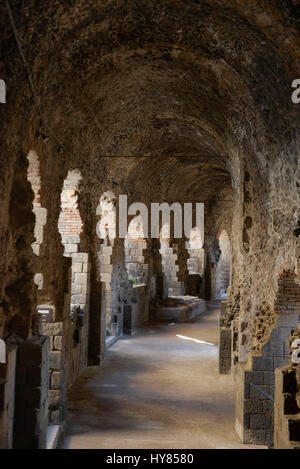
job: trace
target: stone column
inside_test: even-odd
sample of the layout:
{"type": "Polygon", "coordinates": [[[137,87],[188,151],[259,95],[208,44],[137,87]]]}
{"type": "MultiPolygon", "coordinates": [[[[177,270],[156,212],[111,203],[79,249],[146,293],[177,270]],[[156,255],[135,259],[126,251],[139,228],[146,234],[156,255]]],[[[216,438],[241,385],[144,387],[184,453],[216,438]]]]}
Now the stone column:
{"type": "Polygon", "coordinates": [[[48,408],[49,368],[48,360],[49,346],[49,341],[48,337],[36,337],[26,340],[23,344],[19,345],[17,353],[16,376],[15,403],[14,430],[14,440],[13,447],[16,449],[37,449],[46,447],[46,437],[48,421],[48,408]]]}
{"type": "Polygon", "coordinates": [[[178,274],[178,278],[179,280],[182,284],[184,288],[184,294],[189,294],[189,275],[187,263],[189,257],[188,252],[186,248],[186,242],[184,238],[180,239],[175,239],[173,247],[174,253],[177,254],[177,260],[179,268],[178,274]]]}

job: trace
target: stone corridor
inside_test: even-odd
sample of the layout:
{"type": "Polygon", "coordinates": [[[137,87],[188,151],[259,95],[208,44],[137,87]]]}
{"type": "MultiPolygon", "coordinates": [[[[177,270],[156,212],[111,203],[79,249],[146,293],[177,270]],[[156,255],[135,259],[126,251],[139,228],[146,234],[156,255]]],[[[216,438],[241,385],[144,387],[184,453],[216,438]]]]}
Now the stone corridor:
{"type": "Polygon", "coordinates": [[[99,447],[240,448],[249,445],[279,449],[300,449],[300,0],[34,0],[1,0],[0,5],[0,449],[39,449],[99,447]],[[218,302],[219,312],[212,310],[213,302],[218,302]]]}
{"type": "Polygon", "coordinates": [[[167,325],[157,324],[143,328],[137,335],[121,339],[108,350],[106,360],[101,368],[89,369],[78,379],[69,392],[67,424],[65,443],[65,449],[118,449],[148,448],[241,449],[264,448],[263,446],[242,445],[234,430],[234,385],[229,375],[218,375],[218,329],[219,309],[211,308],[199,319],[190,323],[167,325]],[[198,343],[186,338],[199,340],[207,343],[198,343]]]}

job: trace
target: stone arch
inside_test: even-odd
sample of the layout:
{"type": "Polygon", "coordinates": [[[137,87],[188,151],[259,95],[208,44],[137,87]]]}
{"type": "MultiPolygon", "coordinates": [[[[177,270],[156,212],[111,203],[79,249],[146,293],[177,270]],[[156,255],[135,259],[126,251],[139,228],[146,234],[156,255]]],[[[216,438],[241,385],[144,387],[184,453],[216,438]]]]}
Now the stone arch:
{"type": "Polygon", "coordinates": [[[74,170],[69,170],[66,178],[64,182],[61,194],[61,212],[58,221],[58,230],[60,234],[64,248],[64,256],[71,258],[71,267],[69,275],[70,283],[69,289],[70,293],[70,303],[66,305],[66,309],[70,308],[70,314],[76,309],[81,309],[83,313],[87,312],[88,306],[89,278],[88,279],[89,267],[88,253],[80,252],[81,235],[83,230],[83,224],[79,209],[79,205],[80,185],[82,178],[80,171],[76,169],[74,170]]]}
{"type": "Polygon", "coordinates": [[[6,313],[13,316],[6,322],[3,336],[6,344],[6,361],[0,365],[1,378],[5,377],[4,392],[4,403],[3,426],[0,432],[0,446],[5,448],[44,447],[46,438],[47,420],[47,397],[48,389],[47,372],[48,344],[46,338],[41,336],[40,328],[36,329],[36,288],[33,281],[37,263],[37,255],[42,240],[37,236],[37,227],[45,226],[37,216],[40,205],[39,197],[40,181],[38,155],[31,151],[28,156],[21,151],[16,161],[9,206],[10,238],[14,247],[13,254],[14,258],[13,263],[8,264],[9,274],[9,284],[5,286],[5,301],[1,301],[1,307],[5,306],[6,313]],[[20,375],[25,377],[30,369],[35,379],[26,378],[25,382],[19,379],[20,375]],[[14,269],[20,269],[22,277],[17,280],[14,274],[14,269]],[[24,417],[26,411],[26,423],[24,417]]]}
{"type": "MultiPolygon", "coordinates": [[[[32,244],[33,253],[40,257],[40,249],[43,242],[43,235],[44,227],[47,221],[47,208],[42,207],[40,199],[41,188],[40,164],[38,155],[36,151],[30,150],[27,156],[28,161],[27,178],[31,185],[32,190],[34,194],[33,207],[33,212],[35,216],[35,225],[34,232],[35,240],[32,244]]],[[[43,289],[43,273],[35,273],[34,281],[40,291],[43,289]]]]}
{"type": "MultiPolygon", "coordinates": [[[[90,269],[89,254],[82,251],[81,239],[81,235],[83,231],[83,224],[79,209],[80,185],[82,179],[82,175],[78,169],[68,170],[67,178],[65,178],[61,194],[61,210],[58,221],[58,228],[64,248],[63,257],[70,258],[71,262],[68,273],[69,285],[65,300],[64,310],[62,315],[62,322],[57,322],[54,328],[57,333],[49,335],[54,335],[51,352],[57,355],[66,347],[69,357],[69,361],[65,364],[62,359],[60,361],[61,367],[60,371],[66,374],[66,380],[69,386],[73,383],[87,363],[89,317],[90,287],[90,269]],[[61,348],[57,349],[56,344],[59,343],[61,348]]],[[[56,414],[61,415],[62,410],[60,401],[57,406],[52,404],[52,418],[55,423],[56,414]]],[[[56,390],[55,385],[51,382],[52,389],[50,391],[54,396],[56,390]]],[[[51,376],[55,374],[57,370],[54,367],[51,371],[51,376]]]]}
{"type": "Polygon", "coordinates": [[[230,240],[227,231],[221,227],[217,238],[219,243],[220,255],[217,263],[215,269],[215,291],[213,296],[217,299],[227,299],[227,290],[230,284],[231,255],[231,249],[230,240]]]}

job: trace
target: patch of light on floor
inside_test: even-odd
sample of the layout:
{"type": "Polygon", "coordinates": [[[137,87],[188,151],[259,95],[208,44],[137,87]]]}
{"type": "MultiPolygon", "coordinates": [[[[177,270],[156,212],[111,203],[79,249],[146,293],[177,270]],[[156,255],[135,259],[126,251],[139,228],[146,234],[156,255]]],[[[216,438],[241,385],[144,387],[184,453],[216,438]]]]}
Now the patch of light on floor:
{"type": "Polygon", "coordinates": [[[183,335],[176,334],[176,337],[187,340],[194,341],[194,342],[208,345],[214,346],[215,344],[204,341],[202,341],[198,339],[191,338],[186,336],[181,336],[183,335]]]}

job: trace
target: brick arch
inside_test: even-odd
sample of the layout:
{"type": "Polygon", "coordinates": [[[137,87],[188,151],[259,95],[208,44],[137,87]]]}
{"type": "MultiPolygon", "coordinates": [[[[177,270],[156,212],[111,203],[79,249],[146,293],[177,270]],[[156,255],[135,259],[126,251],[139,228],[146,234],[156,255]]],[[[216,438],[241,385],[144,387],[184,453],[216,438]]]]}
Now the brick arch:
{"type": "Polygon", "coordinates": [[[64,257],[72,257],[72,254],[78,252],[80,241],[80,236],[82,232],[83,223],[80,214],[78,205],[79,187],[82,176],[78,170],[69,170],[68,174],[64,182],[61,194],[61,211],[58,222],[58,229],[62,239],[62,243],[64,246],[64,257]]]}

